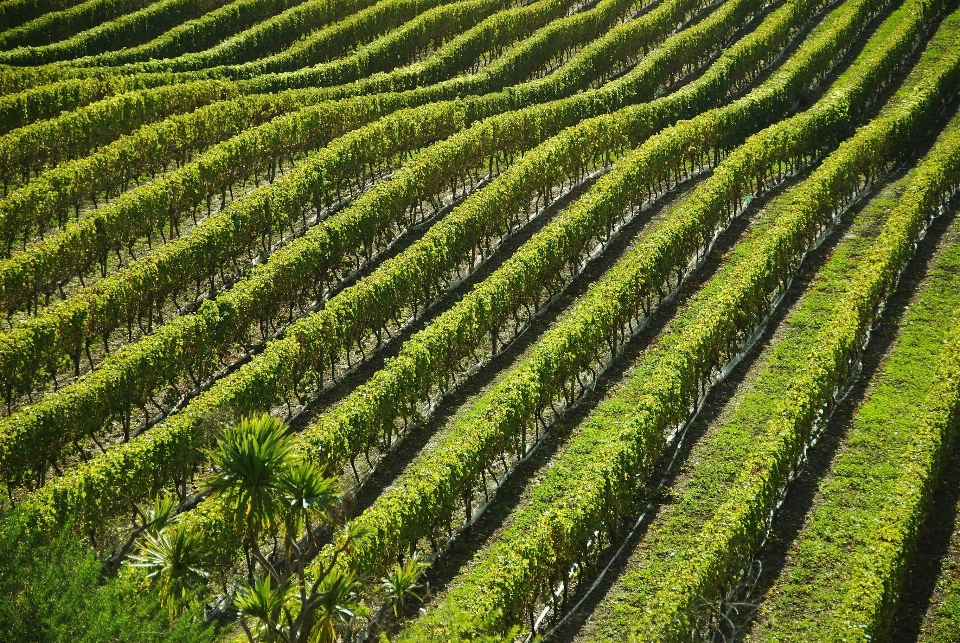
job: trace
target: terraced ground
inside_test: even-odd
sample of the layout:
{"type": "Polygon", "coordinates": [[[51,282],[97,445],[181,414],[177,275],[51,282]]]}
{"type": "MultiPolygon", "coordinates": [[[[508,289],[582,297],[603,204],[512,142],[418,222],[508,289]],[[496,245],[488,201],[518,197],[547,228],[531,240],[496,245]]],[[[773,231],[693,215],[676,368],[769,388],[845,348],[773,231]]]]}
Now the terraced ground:
{"type": "MultiPolygon", "coordinates": [[[[960,4],[950,0],[0,0],[0,424],[0,628],[6,640],[264,640],[839,641],[960,641],[960,446],[954,441],[960,410],[960,224],[952,198],[960,185],[960,4]],[[262,412],[288,423],[290,458],[323,466],[339,487],[326,524],[306,526],[292,562],[309,581],[353,575],[356,583],[324,595],[330,621],[304,624],[298,638],[258,629],[243,588],[251,572],[283,576],[258,550],[291,553],[278,524],[256,533],[209,483],[228,426],[262,412]],[[170,547],[165,564],[128,566],[162,536],[202,534],[202,552],[170,547]],[[391,604],[381,580],[412,560],[419,588],[391,604]]],[[[265,610],[302,612],[297,588],[265,610]]]]}

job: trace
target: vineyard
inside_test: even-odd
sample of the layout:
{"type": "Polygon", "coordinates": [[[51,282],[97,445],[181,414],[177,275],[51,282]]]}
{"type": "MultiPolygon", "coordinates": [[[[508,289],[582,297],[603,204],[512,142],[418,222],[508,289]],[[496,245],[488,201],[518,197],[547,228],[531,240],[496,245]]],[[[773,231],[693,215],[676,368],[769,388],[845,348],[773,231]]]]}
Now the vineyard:
{"type": "Polygon", "coordinates": [[[960,2],[942,0],[0,0],[0,560],[0,639],[6,641],[533,642],[957,642],[960,630],[960,196],[960,2]]]}

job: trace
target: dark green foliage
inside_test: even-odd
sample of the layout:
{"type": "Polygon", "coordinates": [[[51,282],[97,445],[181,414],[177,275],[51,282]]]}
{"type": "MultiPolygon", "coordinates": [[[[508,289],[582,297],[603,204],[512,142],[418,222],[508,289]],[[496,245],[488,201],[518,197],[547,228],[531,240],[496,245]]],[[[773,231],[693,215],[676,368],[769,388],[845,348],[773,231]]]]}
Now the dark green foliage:
{"type": "Polygon", "coordinates": [[[20,529],[14,516],[3,514],[0,519],[0,629],[4,643],[133,643],[163,641],[170,643],[201,643],[217,640],[216,629],[204,626],[201,608],[187,612],[171,623],[167,611],[161,607],[154,593],[141,587],[141,576],[129,574],[105,582],[100,573],[101,561],[85,541],[66,531],[51,541],[43,544],[33,544],[25,530],[20,529]]]}

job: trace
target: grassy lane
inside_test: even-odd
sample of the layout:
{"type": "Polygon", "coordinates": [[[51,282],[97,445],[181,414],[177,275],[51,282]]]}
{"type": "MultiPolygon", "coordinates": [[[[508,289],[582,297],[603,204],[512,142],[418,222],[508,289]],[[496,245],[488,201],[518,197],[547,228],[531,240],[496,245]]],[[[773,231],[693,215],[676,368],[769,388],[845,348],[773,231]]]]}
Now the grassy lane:
{"type": "MultiPolygon", "coordinates": [[[[952,525],[954,529],[947,551],[941,561],[941,569],[936,581],[936,585],[927,611],[920,625],[919,635],[916,639],[918,643],[954,643],[960,639],[960,530],[955,519],[960,513],[960,503],[951,508],[942,507],[952,513],[954,518],[952,525]]],[[[956,456],[952,464],[956,466],[956,456]]],[[[955,451],[957,445],[953,444],[955,451]]]]}
{"type": "Polygon", "coordinates": [[[789,554],[790,563],[769,593],[750,639],[758,641],[815,640],[863,640],[864,636],[882,636],[891,613],[912,540],[916,536],[943,449],[950,444],[952,428],[949,418],[955,411],[957,392],[942,391],[957,382],[957,327],[960,302],[960,220],[945,235],[934,266],[924,280],[921,293],[902,323],[902,332],[885,367],[871,384],[871,393],[854,418],[829,474],[820,486],[808,521],[789,554]]]}
{"type": "MultiPolygon", "coordinates": [[[[846,260],[850,276],[828,279],[832,298],[819,303],[823,311],[801,315],[810,326],[804,339],[777,349],[788,355],[761,376],[758,389],[732,418],[711,457],[704,459],[702,478],[653,524],[634,571],[625,577],[604,613],[618,616],[606,619],[597,636],[613,641],[625,631],[645,640],[669,640],[686,629],[703,627],[698,618],[685,616],[687,611],[703,614],[747,562],[763,537],[766,523],[798,457],[802,457],[806,443],[817,431],[821,414],[833,407],[832,395],[852,376],[843,362],[854,361],[859,345],[868,338],[875,307],[881,306],[891,283],[911,253],[903,252],[916,240],[929,213],[920,208],[900,207],[885,227],[876,246],[846,260]],[[709,489],[729,489],[718,499],[703,501],[699,496],[709,489]],[[711,509],[701,525],[695,507],[711,509]],[[724,468],[733,466],[737,475],[726,481],[724,468]],[[738,455],[734,446],[738,441],[751,449],[738,455]],[[851,291],[843,293],[837,287],[849,282],[851,291]],[[792,376],[807,369],[815,375],[792,376]]],[[[898,95],[874,123],[883,123],[905,110],[916,92],[930,82],[926,75],[945,62],[953,68],[960,13],[946,20],[919,64],[898,95]]],[[[936,196],[944,186],[925,182],[931,165],[937,170],[944,155],[953,150],[956,140],[954,127],[907,184],[914,189],[930,188],[936,196]]],[[[852,149],[865,130],[851,141],[852,149]]],[[[827,172],[816,171],[813,179],[827,172]]]]}
{"type": "MultiPolygon", "coordinates": [[[[589,547],[600,532],[605,538],[613,512],[625,511],[632,485],[643,479],[641,472],[663,447],[662,440],[645,433],[668,430],[685,416],[691,396],[699,397],[703,377],[711,378],[715,359],[730,353],[740,341],[740,333],[751,334],[755,315],[768,308],[772,295],[746,295],[768,280],[787,280],[793,262],[780,255],[764,268],[753,264],[766,254],[778,255],[783,242],[802,255],[805,241],[774,241],[789,238],[790,220],[802,216],[784,212],[770,217],[765,229],[751,236],[752,242],[733,264],[727,264],[722,275],[731,281],[727,286],[719,276],[706,295],[699,298],[702,310],[692,306],[674,332],[658,342],[658,349],[645,358],[643,369],[625,395],[612,396],[589,422],[590,426],[565,453],[562,466],[555,467],[519,520],[477,571],[462,581],[451,595],[453,606],[461,605],[477,618],[490,612],[493,605],[505,605],[510,618],[518,618],[557,586],[572,565],[581,570],[589,547]],[[745,305],[745,311],[731,310],[738,302],[745,305]],[[641,409],[627,414],[627,407],[641,409]]],[[[597,293],[608,293],[581,313],[582,318],[596,317],[595,327],[606,314],[600,306],[612,307],[618,297],[612,284],[597,283],[597,293]]],[[[546,366],[532,366],[519,372],[516,388],[523,391],[538,383],[537,370],[549,372],[546,366]]],[[[559,326],[544,350],[555,357],[565,344],[570,346],[563,354],[577,350],[574,339],[560,341],[559,326]]],[[[411,641],[438,630],[443,613],[414,630],[411,641]]],[[[900,29],[900,16],[892,17],[879,32],[900,29]]],[[[463,427],[470,440],[478,440],[479,428],[463,427]]],[[[494,410],[477,409],[477,416],[493,417],[494,410]]],[[[621,271],[625,277],[633,267],[633,257],[621,271]]],[[[868,48],[872,55],[884,50],[879,44],[868,48]]],[[[441,467],[437,464],[430,469],[434,477],[441,467]]],[[[532,625],[535,615],[528,612],[526,616],[532,625]]]]}
{"type": "MultiPolygon", "coordinates": [[[[788,554],[789,564],[769,593],[751,637],[752,641],[851,641],[884,636],[898,600],[899,590],[938,475],[940,460],[951,442],[957,401],[958,362],[957,308],[960,303],[960,251],[954,226],[919,298],[906,317],[901,335],[883,371],[876,376],[871,395],[859,410],[829,472],[815,496],[808,521],[788,554]]],[[[952,129],[953,150],[927,171],[944,177],[949,163],[957,167],[958,131],[952,129]]]]}
{"type": "MultiPolygon", "coordinates": [[[[676,482],[665,493],[662,504],[627,563],[625,574],[616,581],[576,639],[581,640],[615,640],[635,627],[653,607],[657,592],[682,582],[679,572],[697,557],[698,541],[717,538],[712,521],[724,519],[721,513],[731,498],[731,489],[743,488],[744,462],[757,462],[772,411],[784,396],[791,375],[811,363],[810,355],[823,343],[823,331],[834,325],[838,302],[852,294],[848,288],[887,238],[883,234],[893,208],[911,177],[883,189],[856,216],[853,223],[805,293],[775,333],[775,338],[759,357],[743,385],[692,450],[676,482]]],[[[712,592],[701,593],[695,600],[699,614],[688,626],[706,635],[713,630],[720,632],[725,624],[718,617],[724,595],[737,580],[736,572],[750,554],[735,549],[728,554],[733,562],[725,578],[721,578],[712,592]]]]}

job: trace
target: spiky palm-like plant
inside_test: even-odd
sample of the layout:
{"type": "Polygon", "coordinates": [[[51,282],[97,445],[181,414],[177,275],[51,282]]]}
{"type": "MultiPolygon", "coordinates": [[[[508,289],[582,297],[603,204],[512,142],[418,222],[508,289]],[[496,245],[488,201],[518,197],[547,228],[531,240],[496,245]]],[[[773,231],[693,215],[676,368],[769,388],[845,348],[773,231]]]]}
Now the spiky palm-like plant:
{"type": "Polygon", "coordinates": [[[408,556],[404,563],[398,563],[387,575],[383,577],[381,587],[386,595],[392,601],[395,616],[399,618],[400,612],[403,608],[404,601],[408,596],[418,599],[422,598],[416,593],[421,587],[418,581],[420,574],[427,565],[419,559],[418,552],[408,556]]]}
{"type": "Polygon", "coordinates": [[[269,643],[280,640],[290,642],[280,623],[284,620],[284,610],[288,608],[288,597],[283,588],[274,588],[270,575],[255,575],[252,581],[239,587],[233,601],[240,617],[241,625],[250,640],[260,636],[269,643]],[[247,621],[252,621],[254,625],[252,629],[247,621]]]}
{"type": "Polygon", "coordinates": [[[162,603],[169,609],[172,616],[188,603],[188,598],[203,585],[208,574],[202,567],[204,548],[202,534],[194,533],[174,523],[155,533],[148,531],[137,555],[132,556],[130,566],[144,568],[147,572],[147,577],[158,588],[162,603]]]}
{"type": "MultiPolygon", "coordinates": [[[[338,500],[337,482],[315,463],[296,456],[287,425],[268,415],[248,417],[223,431],[216,449],[208,451],[215,472],[203,480],[202,487],[225,506],[242,529],[248,581],[237,588],[233,601],[245,632],[251,642],[260,639],[273,643],[335,643],[338,628],[354,617],[358,607],[358,585],[352,573],[338,568],[338,560],[359,534],[347,524],[346,535],[320,570],[308,568],[308,561],[319,549],[314,533],[315,527],[328,519],[338,500]],[[261,544],[273,536],[273,550],[264,555],[261,544]]],[[[159,585],[165,601],[173,607],[204,581],[207,574],[200,566],[203,533],[190,533],[176,523],[172,501],[164,500],[145,516],[145,540],[131,564],[149,569],[148,576],[159,585]]]]}
{"type": "Polygon", "coordinates": [[[355,615],[356,609],[356,594],[358,585],[353,574],[349,573],[342,575],[331,573],[324,577],[318,587],[315,612],[315,622],[310,640],[313,643],[336,643],[337,636],[336,632],[339,625],[352,619],[355,615]]]}
{"type": "Polygon", "coordinates": [[[286,504],[285,539],[288,546],[296,546],[301,534],[306,534],[308,549],[312,551],[315,547],[314,536],[314,522],[327,520],[330,512],[336,505],[339,495],[336,479],[325,476],[323,469],[311,462],[292,462],[286,471],[282,484],[283,497],[286,504]]]}
{"type": "Polygon", "coordinates": [[[216,472],[205,480],[204,487],[215,497],[219,497],[244,527],[249,581],[238,589],[234,602],[246,633],[252,642],[257,635],[269,641],[334,643],[337,626],[354,617],[356,585],[352,574],[335,572],[333,564],[315,578],[307,578],[307,561],[317,550],[313,530],[319,522],[327,520],[338,499],[337,483],[318,464],[295,457],[287,425],[268,415],[245,418],[222,433],[217,449],[209,453],[216,472]],[[264,556],[260,544],[265,533],[276,535],[282,530],[282,548],[264,556]],[[266,571],[263,575],[254,573],[258,568],[266,571]]]}
{"type": "Polygon", "coordinates": [[[283,493],[291,448],[287,425],[267,414],[243,419],[223,432],[218,443],[218,448],[209,452],[216,472],[204,481],[204,487],[214,496],[219,496],[245,530],[245,550],[249,570],[252,575],[254,560],[276,576],[276,572],[261,551],[259,545],[261,533],[281,523],[286,513],[283,493]]]}

